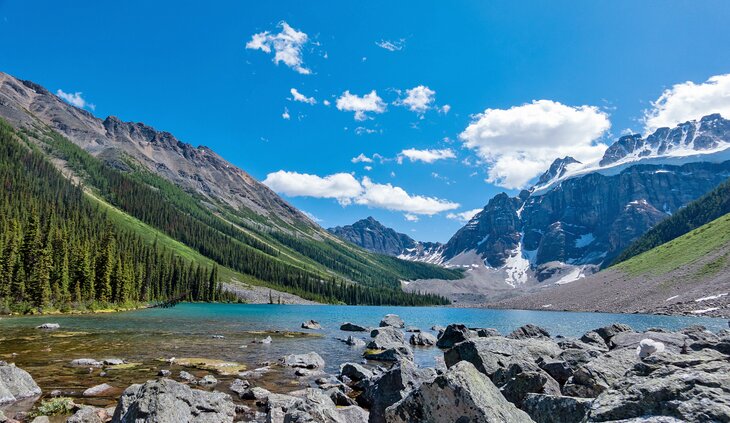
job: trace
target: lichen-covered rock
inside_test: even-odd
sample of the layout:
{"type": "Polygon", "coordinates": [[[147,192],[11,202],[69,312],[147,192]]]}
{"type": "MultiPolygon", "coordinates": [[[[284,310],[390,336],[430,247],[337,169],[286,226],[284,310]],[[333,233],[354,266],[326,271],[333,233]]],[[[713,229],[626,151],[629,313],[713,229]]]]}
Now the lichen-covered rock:
{"type": "Polygon", "coordinates": [[[549,332],[545,329],[535,325],[531,324],[527,324],[515,330],[506,337],[513,339],[546,338],[550,338],[549,332]]]}
{"type": "Polygon", "coordinates": [[[591,399],[562,396],[558,396],[530,393],[526,397],[522,404],[522,409],[527,412],[532,419],[537,423],[581,423],[589,411],[593,400],[591,399]]]}
{"type": "Polygon", "coordinates": [[[300,368],[314,369],[319,368],[323,368],[325,365],[324,359],[320,355],[315,352],[310,352],[306,354],[294,354],[288,355],[282,358],[281,361],[282,364],[289,367],[300,368]]]}
{"type": "Polygon", "coordinates": [[[561,386],[565,384],[569,378],[573,375],[573,370],[568,362],[558,359],[546,359],[542,358],[537,361],[538,366],[558,382],[561,386]]]}
{"type": "Polygon", "coordinates": [[[14,364],[10,364],[0,361],[0,404],[12,403],[24,399],[33,397],[41,394],[41,390],[28,372],[15,366],[14,364]]]}
{"type": "Polygon", "coordinates": [[[438,341],[436,345],[440,348],[450,348],[459,343],[467,340],[471,338],[471,332],[465,325],[461,324],[449,324],[445,329],[443,333],[439,336],[438,341]]]}
{"type": "Polygon", "coordinates": [[[140,384],[135,384],[126,389],[119,400],[113,416],[112,423],[181,423],[185,422],[208,423],[222,423],[233,422],[235,415],[235,406],[229,395],[218,392],[208,392],[192,389],[187,385],[168,379],[161,379],[140,384]]]}
{"type": "Polygon", "coordinates": [[[366,350],[363,355],[363,357],[370,360],[396,362],[403,360],[408,360],[413,361],[414,358],[412,349],[406,345],[400,345],[402,346],[393,347],[382,350],[378,349],[374,350],[366,350]]]}
{"type": "Polygon", "coordinates": [[[676,352],[680,352],[684,346],[691,342],[690,338],[682,333],[662,332],[655,332],[650,331],[642,333],[634,332],[622,332],[615,335],[611,338],[611,349],[630,348],[636,349],[643,340],[647,339],[664,344],[666,349],[676,352]]]}
{"type": "Polygon", "coordinates": [[[528,415],[504,399],[497,387],[470,363],[464,361],[454,365],[448,371],[431,382],[425,382],[403,399],[386,410],[386,420],[390,423],[408,423],[412,422],[435,423],[445,422],[516,423],[528,423],[532,422],[528,415]]]}
{"type": "Polygon", "coordinates": [[[358,407],[351,407],[338,408],[328,395],[320,390],[308,388],[302,391],[288,395],[272,394],[265,401],[268,422],[279,422],[296,423],[303,422],[342,423],[364,423],[368,421],[368,413],[358,407]]]}
{"type": "Polygon", "coordinates": [[[429,333],[423,332],[417,332],[410,336],[409,341],[411,345],[422,346],[432,346],[436,345],[437,341],[436,337],[429,333]]]}
{"type": "Polygon", "coordinates": [[[498,387],[506,399],[521,409],[524,400],[529,393],[538,393],[559,396],[561,392],[559,384],[549,375],[534,364],[526,363],[513,363],[507,368],[498,370],[492,378],[492,382],[498,387]]]}
{"type": "Polygon", "coordinates": [[[401,361],[370,384],[361,395],[357,396],[357,402],[362,406],[369,408],[370,414],[370,423],[377,423],[385,421],[385,409],[405,397],[407,393],[416,388],[426,381],[430,381],[434,379],[436,375],[435,370],[428,368],[421,369],[409,361],[401,361]]]}
{"type": "Polygon", "coordinates": [[[581,336],[580,341],[593,347],[603,350],[608,350],[608,347],[604,338],[600,336],[598,332],[594,331],[590,331],[585,333],[585,334],[581,336]]]}
{"type": "Polygon", "coordinates": [[[380,322],[379,326],[382,327],[389,327],[387,326],[398,328],[405,328],[405,323],[399,316],[395,314],[386,314],[380,322]]]}

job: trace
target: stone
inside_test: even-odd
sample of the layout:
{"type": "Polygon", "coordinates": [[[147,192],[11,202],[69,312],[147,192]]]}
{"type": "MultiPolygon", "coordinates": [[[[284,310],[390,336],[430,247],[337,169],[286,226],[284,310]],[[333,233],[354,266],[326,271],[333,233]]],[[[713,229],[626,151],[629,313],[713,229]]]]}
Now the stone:
{"type": "Polygon", "coordinates": [[[104,363],[100,361],[94,359],[86,358],[83,358],[79,359],[75,359],[70,362],[71,366],[80,367],[102,367],[104,363]]]}
{"type": "Polygon", "coordinates": [[[273,394],[268,397],[265,402],[267,412],[266,421],[271,422],[303,422],[356,423],[364,423],[368,421],[368,414],[362,410],[358,411],[358,407],[351,407],[338,408],[329,396],[321,390],[308,388],[300,392],[291,393],[291,395],[273,394]]]}
{"type": "Polygon", "coordinates": [[[527,412],[536,423],[581,423],[589,411],[593,401],[592,399],[529,393],[526,397],[522,404],[522,409],[527,412]]]}
{"type": "Polygon", "coordinates": [[[284,357],[280,360],[282,364],[289,367],[298,368],[305,368],[310,369],[323,368],[325,365],[325,363],[321,356],[315,352],[311,352],[306,354],[294,354],[288,355],[284,357]]]}
{"type": "Polygon", "coordinates": [[[362,380],[371,379],[373,376],[373,372],[361,365],[356,363],[345,363],[340,366],[340,375],[348,378],[353,381],[357,382],[362,380]]]}
{"type": "Polygon", "coordinates": [[[50,423],[50,421],[49,417],[45,416],[37,416],[39,417],[35,417],[30,423],[50,423]]]}
{"type": "Polygon", "coordinates": [[[369,408],[371,423],[379,423],[385,421],[385,409],[399,401],[405,397],[407,393],[421,385],[423,382],[433,380],[436,376],[435,370],[428,368],[422,369],[418,367],[410,361],[404,360],[396,364],[369,385],[356,399],[359,405],[369,408]]]}
{"type": "Polygon", "coordinates": [[[186,382],[193,383],[197,380],[196,379],[193,375],[186,371],[180,371],[179,374],[179,378],[186,382]]]}
{"type": "Polygon", "coordinates": [[[432,346],[436,345],[437,341],[436,337],[429,333],[423,332],[417,332],[410,336],[409,342],[411,345],[422,346],[432,346]]]}
{"type": "Polygon", "coordinates": [[[324,390],[324,393],[330,397],[330,398],[336,406],[350,406],[357,405],[356,401],[348,396],[341,390],[335,387],[324,390]]]}
{"type": "Polygon", "coordinates": [[[142,423],[146,422],[165,423],[195,422],[200,423],[226,423],[233,422],[236,408],[229,395],[218,392],[208,392],[192,389],[186,385],[169,379],[150,380],[143,384],[135,384],[126,389],[119,400],[112,421],[116,423],[142,423]]]}
{"type": "Polygon", "coordinates": [[[309,321],[306,321],[301,324],[301,328],[305,329],[314,330],[318,330],[322,329],[322,327],[317,321],[311,320],[307,320],[309,321]]]}
{"type": "Polygon", "coordinates": [[[382,350],[378,349],[372,350],[366,350],[363,355],[363,357],[370,360],[395,362],[403,360],[413,360],[413,351],[406,344],[401,346],[393,347],[382,350]]]}
{"type": "Polygon", "coordinates": [[[529,393],[537,393],[560,396],[561,392],[559,384],[548,374],[533,364],[525,364],[513,363],[504,370],[500,370],[492,377],[492,381],[497,385],[506,399],[521,409],[524,400],[529,393]]]}
{"type": "Polygon", "coordinates": [[[73,415],[66,420],[66,423],[101,423],[108,422],[112,418],[114,410],[112,407],[112,410],[90,406],[81,406],[73,415]]]}
{"type": "Polygon", "coordinates": [[[368,328],[355,324],[348,322],[346,322],[340,326],[340,330],[345,331],[364,332],[368,331],[368,328]]]}
{"type": "Polygon", "coordinates": [[[166,369],[162,369],[158,371],[158,376],[164,377],[168,377],[171,375],[171,371],[166,369]]]}
{"type": "Polygon", "coordinates": [[[266,400],[273,394],[269,391],[263,388],[257,387],[249,387],[251,388],[244,389],[239,395],[241,399],[248,400],[252,400],[261,401],[266,400]]]}
{"type": "Polygon", "coordinates": [[[431,330],[437,332],[444,331],[445,329],[445,327],[438,325],[433,325],[431,328],[431,330]]]}
{"type": "Polygon", "coordinates": [[[511,363],[533,363],[541,357],[548,358],[554,358],[560,355],[562,351],[555,343],[549,340],[537,339],[513,339],[502,337],[490,337],[486,338],[476,338],[458,344],[444,353],[445,364],[450,367],[461,361],[469,361],[481,372],[491,378],[499,369],[506,369],[511,363]]]}
{"type": "Polygon", "coordinates": [[[584,343],[598,348],[604,350],[602,349],[608,350],[608,347],[604,339],[598,332],[594,331],[590,331],[585,333],[585,334],[581,336],[580,341],[584,343]]]}
{"type": "Polygon", "coordinates": [[[496,386],[470,363],[463,360],[451,367],[446,373],[435,378],[432,382],[427,381],[398,402],[386,409],[385,421],[392,423],[428,422],[433,423],[445,422],[516,423],[528,423],[532,421],[528,415],[504,399],[496,386]]]}
{"type": "Polygon", "coordinates": [[[245,380],[239,379],[234,379],[230,385],[229,389],[240,397],[249,389],[252,387],[249,382],[245,380]]]}
{"type": "Polygon", "coordinates": [[[215,385],[219,382],[218,381],[214,376],[210,375],[205,375],[204,377],[199,380],[198,380],[197,384],[200,385],[215,385]]]}
{"type": "Polygon", "coordinates": [[[225,339],[225,336],[221,335],[211,335],[211,338],[214,339],[225,339]]]}
{"type": "Polygon", "coordinates": [[[114,389],[114,387],[108,384],[104,383],[87,389],[83,393],[83,397],[90,397],[105,396],[111,393],[114,389]]]}
{"type": "Polygon", "coordinates": [[[102,360],[103,365],[114,366],[121,365],[126,363],[126,361],[122,359],[114,358],[110,358],[102,360]]]}
{"type": "Polygon", "coordinates": [[[265,344],[269,344],[273,341],[272,340],[271,336],[268,336],[260,340],[258,340],[254,339],[253,343],[265,344]]]}
{"type": "Polygon", "coordinates": [[[58,329],[60,328],[60,324],[56,323],[45,323],[38,326],[37,325],[37,329],[41,329],[50,330],[58,329]]]}
{"type": "Polygon", "coordinates": [[[632,369],[639,360],[633,348],[625,348],[618,350],[614,350],[595,358],[576,369],[572,377],[563,389],[563,394],[571,396],[582,396],[595,397],[608,389],[615,383],[624,378],[627,372],[632,369]]]}
{"type": "Polygon", "coordinates": [[[564,385],[573,374],[573,370],[568,362],[558,359],[548,359],[546,360],[541,358],[537,362],[538,366],[558,382],[561,386],[564,385]]]}
{"type": "Polygon", "coordinates": [[[484,337],[501,336],[501,334],[497,329],[491,328],[476,328],[476,333],[478,337],[484,337]]]}
{"type": "Polygon", "coordinates": [[[365,341],[359,338],[350,335],[345,341],[346,344],[351,346],[358,347],[363,347],[367,344],[366,343],[365,341]]]}
{"type": "Polygon", "coordinates": [[[372,349],[382,349],[380,350],[406,345],[405,337],[401,331],[393,327],[388,326],[384,327],[378,328],[372,330],[371,333],[372,340],[367,344],[367,348],[372,349]]]}
{"type": "Polygon", "coordinates": [[[440,348],[451,348],[456,344],[470,339],[471,335],[470,331],[465,325],[461,324],[449,324],[445,329],[443,333],[439,337],[436,345],[440,348]]]}
{"type": "Polygon", "coordinates": [[[626,332],[634,332],[633,328],[625,324],[617,323],[600,328],[594,330],[604,341],[611,348],[611,338],[612,338],[619,333],[626,332]]]}
{"type": "Polygon", "coordinates": [[[543,328],[532,324],[527,324],[515,330],[506,337],[514,339],[543,338],[550,338],[549,332],[543,328]]]}
{"type": "Polygon", "coordinates": [[[411,333],[416,333],[421,332],[421,329],[417,327],[413,326],[409,326],[407,327],[406,327],[405,331],[411,333]]]}
{"type": "Polygon", "coordinates": [[[387,326],[398,328],[404,328],[405,326],[404,322],[398,315],[394,314],[386,314],[380,322],[379,326],[382,327],[389,327],[387,326]]]}
{"type": "Polygon", "coordinates": [[[22,369],[17,367],[13,364],[8,364],[3,361],[0,365],[0,404],[4,404],[13,403],[28,398],[34,397],[41,394],[41,390],[28,372],[22,369]]]}
{"type": "Polygon", "coordinates": [[[655,341],[651,339],[647,338],[640,341],[639,346],[637,346],[636,352],[639,358],[643,359],[655,353],[662,352],[665,350],[665,345],[661,342],[655,341]]]}

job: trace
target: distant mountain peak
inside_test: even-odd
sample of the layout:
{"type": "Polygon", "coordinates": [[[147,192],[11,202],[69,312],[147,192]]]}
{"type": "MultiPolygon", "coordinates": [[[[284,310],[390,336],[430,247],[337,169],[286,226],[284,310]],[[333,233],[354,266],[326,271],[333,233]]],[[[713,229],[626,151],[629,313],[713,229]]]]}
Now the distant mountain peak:
{"type": "Polygon", "coordinates": [[[563,158],[559,158],[554,161],[546,172],[541,175],[538,181],[539,185],[545,184],[553,179],[558,178],[564,175],[567,169],[567,166],[571,164],[581,164],[581,162],[577,160],[570,156],[567,156],[563,158]]]}

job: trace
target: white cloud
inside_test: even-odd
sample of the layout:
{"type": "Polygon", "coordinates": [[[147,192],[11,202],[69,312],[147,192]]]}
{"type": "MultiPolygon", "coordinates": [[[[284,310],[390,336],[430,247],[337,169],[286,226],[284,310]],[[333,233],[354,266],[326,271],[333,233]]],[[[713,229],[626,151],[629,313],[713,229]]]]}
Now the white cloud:
{"type": "Polygon", "coordinates": [[[336,106],[338,110],[355,112],[355,120],[360,121],[367,119],[366,113],[383,113],[387,106],[374,90],[362,97],[352,94],[347,90],[336,101],[336,106]]]}
{"type": "Polygon", "coordinates": [[[410,222],[417,222],[419,221],[419,217],[416,215],[409,213],[404,214],[404,216],[405,219],[410,222]]]}
{"type": "Polygon", "coordinates": [[[379,132],[378,130],[364,127],[362,126],[358,126],[360,127],[355,128],[354,132],[355,130],[356,135],[371,134],[379,132]]]}
{"type": "Polygon", "coordinates": [[[398,157],[398,162],[402,163],[403,157],[407,157],[411,162],[419,161],[430,164],[438,160],[448,159],[457,157],[452,149],[431,149],[419,150],[414,148],[402,150],[398,157]]]}
{"type": "Polygon", "coordinates": [[[58,89],[56,95],[67,102],[76,107],[81,108],[88,108],[91,110],[95,110],[95,105],[87,102],[82,96],[82,92],[67,93],[60,89],[58,89]]]}
{"type": "Polygon", "coordinates": [[[405,39],[402,39],[394,41],[384,40],[374,43],[378,46],[391,52],[400,51],[405,47],[405,39]]]}
{"type": "Polygon", "coordinates": [[[352,164],[353,163],[372,163],[373,161],[372,159],[362,153],[359,154],[359,155],[351,159],[352,164]]]}
{"type": "Polygon", "coordinates": [[[448,114],[451,109],[451,106],[448,104],[446,104],[439,108],[439,112],[445,115],[448,114]]]}
{"type": "Polygon", "coordinates": [[[364,170],[369,171],[373,170],[372,169],[372,166],[364,166],[364,170]]]}
{"type": "Polygon", "coordinates": [[[323,103],[325,106],[330,106],[330,104],[331,104],[329,100],[324,100],[323,103]]]}
{"type": "Polygon", "coordinates": [[[311,220],[317,223],[321,223],[322,221],[322,220],[318,218],[313,214],[304,210],[300,210],[301,212],[311,220]]]}
{"type": "Polygon", "coordinates": [[[706,82],[698,84],[689,81],[675,85],[664,91],[660,97],[652,104],[653,108],[645,112],[644,122],[646,131],[651,132],[661,127],[672,127],[687,121],[697,119],[710,114],[719,113],[726,118],[730,118],[730,74],[711,76],[706,82]]]}
{"type": "Polygon", "coordinates": [[[459,136],[465,146],[476,151],[478,157],[488,164],[487,182],[510,189],[523,188],[534,178],[547,169],[554,159],[569,155],[582,162],[589,162],[600,159],[607,146],[597,141],[611,126],[608,115],[594,106],[583,106],[573,107],[549,100],[537,100],[530,103],[508,109],[486,109],[483,113],[473,116],[473,120],[459,136]]]}
{"type": "Polygon", "coordinates": [[[284,111],[282,114],[282,118],[286,120],[288,120],[290,119],[290,115],[288,110],[285,106],[284,111]]]}
{"type": "Polygon", "coordinates": [[[276,172],[268,174],[263,183],[275,191],[290,196],[302,196],[320,198],[332,198],[337,200],[340,204],[345,205],[350,204],[353,198],[358,196],[362,193],[363,189],[362,185],[349,173],[338,173],[322,177],[314,175],[280,170],[276,172]]]}
{"type": "Polygon", "coordinates": [[[483,209],[473,209],[465,211],[456,213],[449,213],[445,216],[449,219],[456,220],[462,223],[466,223],[471,220],[474,216],[483,209]]]}
{"type": "Polygon", "coordinates": [[[320,198],[334,198],[342,205],[348,205],[352,203],[371,207],[403,212],[415,215],[431,215],[458,208],[460,204],[433,197],[409,194],[402,188],[389,184],[380,184],[372,182],[369,177],[364,177],[361,182],[355,179],[353,175],[348,173],[338,173],[322,177],[315,175],[284,171],[280,171],[268,174],[263,183],[275,191],[290,196],[302,196],[320,198]]]}
{"type": "Polygon", "coordinates": [[[304,67],[304,63],[302,55],[302,48],[308,41],[308,35],[293,28],[284,21],[281,21],[278,25],[281,29],[280,33],[273,34],[267,31],[259,33],[253,35],[250,41],[246,43],[246,49],[260,50],[268,54],[274,51],[274,56],[273,60],[277,65],[281,62],[301,74],[310,74],[311,72],[308,68],[304,67]]]}
{"type": "Polygon", "coordinates": [[[425,86],[419,84],[419,86],[406,90],[406,97],[395,101],[393,104],[406,107],[410,110],[417,113],[422,114],[432,107],[435,100],[435,96],[436,92],[425,86]]]}
{"type": "Polygon", "coordinates": [[[290,92],[292,96],[294,101],[306,103],[312,105],[316,104],[317,100],[313,97],[307,97],[299,92],[296,88],[291,88],[290,92]]]}
{"type": "Polygon", "coordinates": [[[363,177],[362,184],[364,188],[364,193],[355,199],[355,203],[362,205],[390,210],[407,212],[412,214],[433,215],[445,211],[452,210],[459,207],[459,204],[436,198],[417,195],[410,195],[404,189],[394,186],[389,183],[385,184],[380,184],[374,183],[367,177],[363,177]]]}

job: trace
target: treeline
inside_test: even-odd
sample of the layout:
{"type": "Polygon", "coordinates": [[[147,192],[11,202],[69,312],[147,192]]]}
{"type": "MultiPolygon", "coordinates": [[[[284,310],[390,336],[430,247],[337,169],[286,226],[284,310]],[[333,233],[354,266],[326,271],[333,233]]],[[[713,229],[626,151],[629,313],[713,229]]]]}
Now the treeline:
{"type": "MultiPolygon", "coordinates": [[[[108,201],[116,207],[191,247],[219,264],[263,281],[274,287],[317,301],[333,303],[386,305],[425,305],[450,303],[444,297],[402,292],[397,275],[372,266],[352,252],[334,254],[336,250],[315,243],[299,244],[286,237],[277,238],[283,245],[297,247],[303,254],[329,266],[329,270],[316,270],[306,265],[296,266],[281,259],[279,250],[219,218],[208,210],[202,208],[198,200],[168,182],[143,171],[125,173],[101,162],[55,132],[49,132],[47,142],[54,154],[62,158],[108,201]],[[355,281],[365,283],[370,286],[361,286],[344,281],[340,276],[331,276],[331,269],[355,281]],[[324,254],[332,254],[340,260],[323,260],[324,254]]],[[[451,279],[455,278],[454,274],[443,271],[451,279]]]]}
{"type": "Polygon", "coordinates": [[[145,242],[136,234],[116,228],[99,208],[83,195],[83,191],[61,175],[41,153],[19,143],[13,130],[5,122],[0,122],[0,254],[0,312],[25,312],[53,309],[66,310],[72,308],[103,308],[112,305],[121,306],[160,301],[181,297],[193,301],[232,300],[231,294],[222,292],[218,282],[217,267],[204,267],[175,255],[171,252],[145,242]]]}
{"type": "Polygon", "coordinates": [[[674,239],[683,235],[724,215],[730,213],[730,179],[698,199],[692,202],[658,224],[634,242],[621,253],[610,265],[617,264],[674,239]]]}

